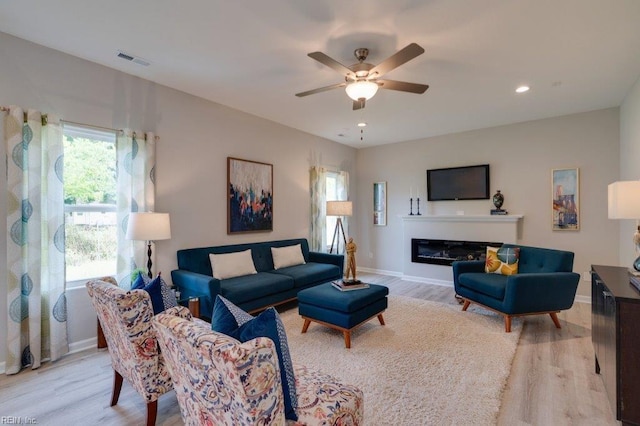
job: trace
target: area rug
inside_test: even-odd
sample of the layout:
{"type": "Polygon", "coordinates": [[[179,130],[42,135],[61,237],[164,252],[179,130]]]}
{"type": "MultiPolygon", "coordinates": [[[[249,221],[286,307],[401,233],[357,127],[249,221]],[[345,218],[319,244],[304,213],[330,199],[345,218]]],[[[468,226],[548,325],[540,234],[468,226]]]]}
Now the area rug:
{"type": "Polygon", "coordinates": [[[375,317],[352,332],[351,349],[344,348],[343,334],[313,322],[306,334],[300,334],[303,322],[295,308],[281,314],[286,329],[293,362],[317,369],[360,387],[364,391],[365,425],[487,425],[496,423],[502,397],[522,328],[522,320],[514,319],[511,333],[505,333],[503,317],[472,305],[467,312],[462,312],[460,307],[406,297],[389,296],[389,306],[384,315],[386,326],[381,326],[375,317]]]}

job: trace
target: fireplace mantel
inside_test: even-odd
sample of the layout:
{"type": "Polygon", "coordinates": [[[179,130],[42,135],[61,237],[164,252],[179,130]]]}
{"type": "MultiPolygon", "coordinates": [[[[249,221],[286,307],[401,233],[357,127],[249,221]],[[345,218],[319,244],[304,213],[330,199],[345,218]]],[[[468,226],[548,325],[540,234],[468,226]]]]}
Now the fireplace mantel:
{"type": "Polygon", "coordinates": [[[421,216],[416,215],[410,216],[411,215],[400,216],[403,221],[420,222],[420,221],[435,222],[492,222],[490,223],[497,222],[517,222],[525,217],[524,215],[518,214],[510,214],[506,215],[419,215],[421,216]]]}
{"type": "Polygon", "coordinates": [[[517,243],[521,237],[524,215],[520,214],[496,215],[455,215],[408,215],[400,216],[403,226],[403,245],[404,249],[403,274],[405,278],[437,284],[452,285],[451,266],[446,266],[417,263],[411,262],[411,238],[424,239],[470,241],[490,241],[506,243],[517,243]]]}

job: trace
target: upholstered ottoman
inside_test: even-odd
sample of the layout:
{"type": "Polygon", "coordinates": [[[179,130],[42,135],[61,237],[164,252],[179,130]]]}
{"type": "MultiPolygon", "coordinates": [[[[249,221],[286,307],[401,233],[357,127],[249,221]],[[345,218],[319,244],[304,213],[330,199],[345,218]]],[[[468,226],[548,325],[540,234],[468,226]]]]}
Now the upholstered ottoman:
{"type": "Polygon", "coordinates": [[[369,284],[369,288],[347,291],[343,292],[335,288],[329,282],[303,290],[298,293],[298,302],[299,314],[305,319],[301,333],[306,333],[311,321],[318,323],[343,332],[346,349],[351,347],[351,331],[356,327],[372,318],[377,316],[381,325],[385,325],[382,313],[388,307],[387,296],[389,292],[387,287],[373,284],[369,284]]]}

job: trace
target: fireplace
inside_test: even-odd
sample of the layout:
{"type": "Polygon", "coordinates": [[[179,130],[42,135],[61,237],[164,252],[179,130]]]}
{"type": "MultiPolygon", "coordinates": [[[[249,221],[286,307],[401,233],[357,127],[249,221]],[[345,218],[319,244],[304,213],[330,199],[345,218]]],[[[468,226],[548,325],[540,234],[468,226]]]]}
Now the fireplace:
{"type": "Polygon", "coordinates": [[[422,263],[440,265],[450,265],[457,260],[484,260],[487,246],[501,247],[502,243],[498,242],[463,241],[451,240],[420,239],[411,238],[411,261],[415,263],[422,263]]]}

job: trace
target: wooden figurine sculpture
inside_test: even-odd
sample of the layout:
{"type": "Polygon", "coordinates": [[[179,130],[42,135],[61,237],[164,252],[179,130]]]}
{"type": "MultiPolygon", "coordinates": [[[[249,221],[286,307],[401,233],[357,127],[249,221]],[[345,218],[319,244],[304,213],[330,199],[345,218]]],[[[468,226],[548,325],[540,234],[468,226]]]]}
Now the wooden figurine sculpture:
{"type": "Polygon", "coordinates": [[[357,250],[357,245],[354,243],[353,238],[350,237],[348,242],[346,246],[347,260],[347,265],[345,274],[345,278],[348,282],[350,275],[354,276],[351,282],[357,282],[356,275],[356,265],[355,254],[357,250]]]}

